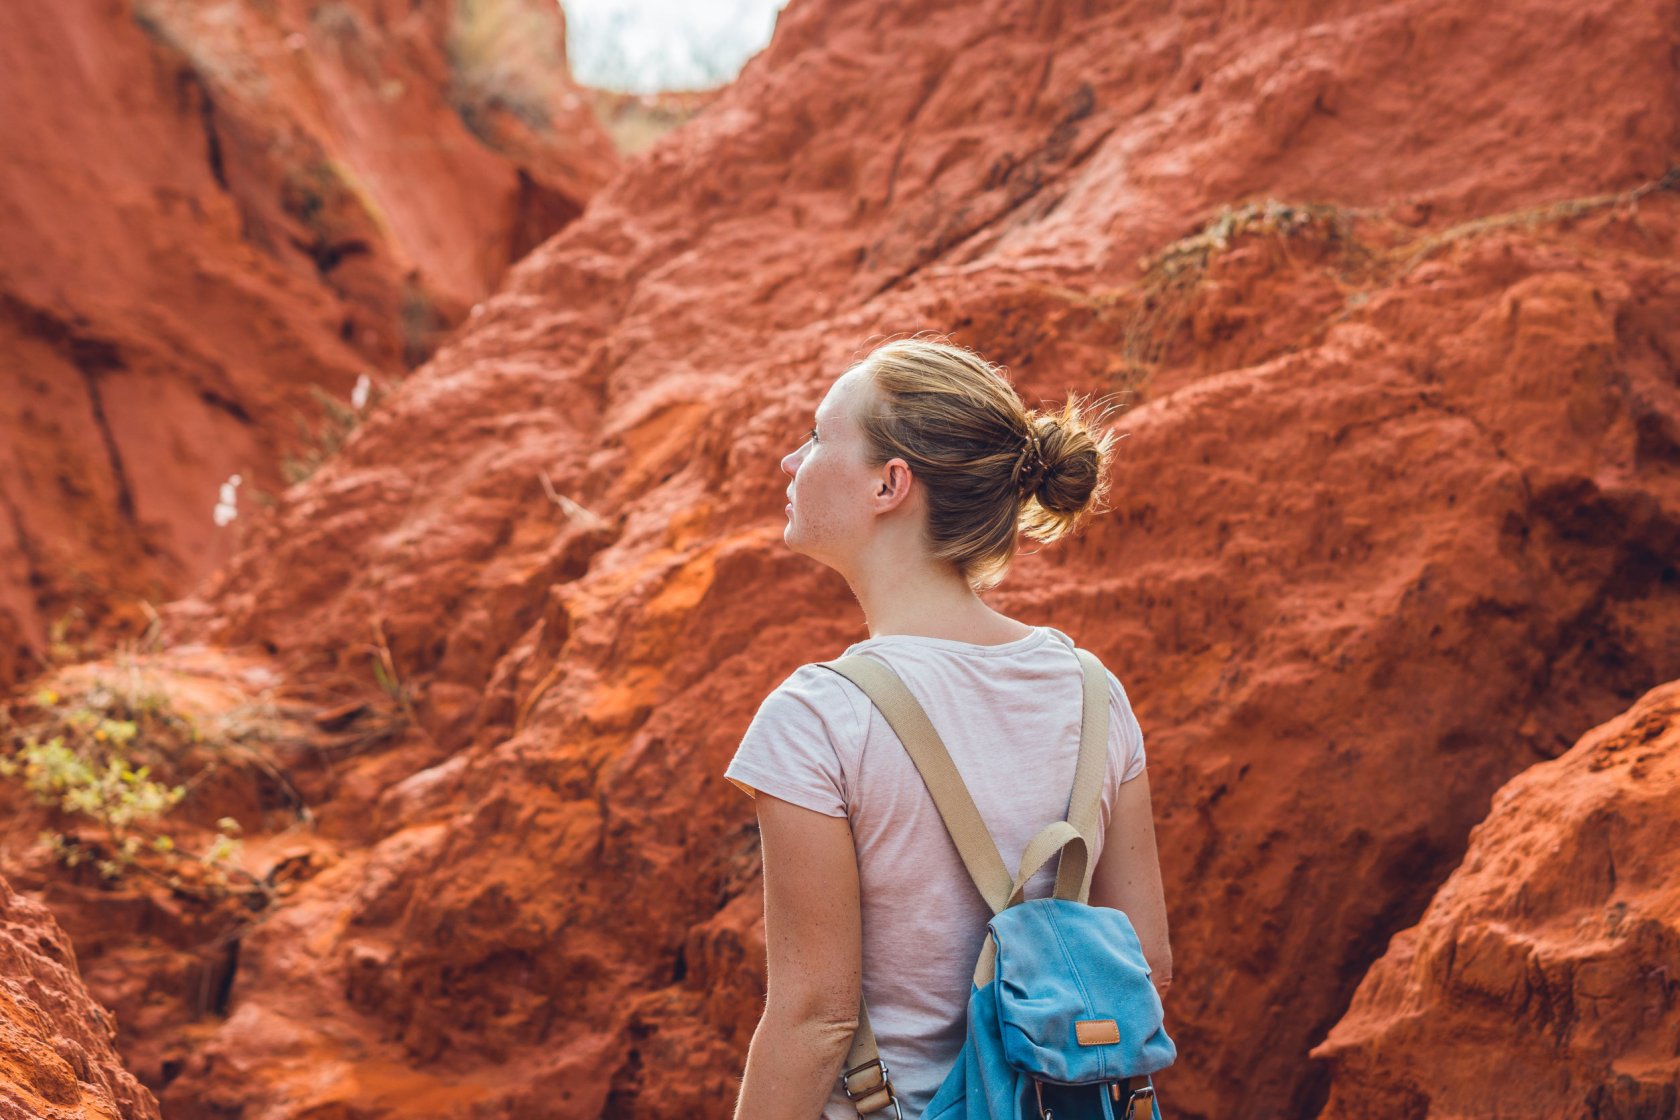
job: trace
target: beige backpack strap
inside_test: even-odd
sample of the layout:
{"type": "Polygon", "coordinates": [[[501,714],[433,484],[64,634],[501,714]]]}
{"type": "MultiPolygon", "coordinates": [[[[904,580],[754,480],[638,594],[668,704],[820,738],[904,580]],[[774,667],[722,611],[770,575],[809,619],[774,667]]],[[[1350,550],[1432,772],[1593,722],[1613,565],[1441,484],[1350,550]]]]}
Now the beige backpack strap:
{"type": "Polygon", "coordinates": [[[1003,909],[1012,888],[1012,879],[983,821],[950,756],[919,703],[894,671],[875,659],[859,654],[819,663],[844,675],[864,691],[880,710],[914,762],[971,877],[993,913],[1003,909]]]}
{"type": "MultiPolygon", "coordinates": [[[[866,1116],[891,1104],[901,1117],[886,1065],[879,1058],[878,1046],[869,1023],[866,1002],[860,998],[859,1021],[842,1073],[847,1094],[861,1115],[866,1116]]],[[[1074,881],[1085,881],[1083,871],[1088,859],[1087,840],[1066,821],[1057,821],[1049,825],[1032,840],[1025,851],[1006,903],[1006,908],[1023,901],[1026,884],[1050,859],[1062,856],[1061,865],[1075,867],[1074,881]]],[[[974,976],[974,985],[981,988],[995,978],[996,944],[988,934],[974,976]]]]}
{"type": "MultiPolygon", "coordinates": [[[[961,777],[926,713],[895,672],[880,662],[861,654],[819,663],[843,675],[865,692],[892,728],[913,761],[968,872],[989,908],[995,913],[1003,908],[1013,889],[1013,881],[961,777]]],[[[882,1062],[869,1020],[866,1000],[860,998],[858,1026],[841,1074],[844,1091],[862,1117],[890,1107],[901,1116],[887,1066],[882,1062]]]]}
{"type": "Polygon", "coordinates": [[[1088,902],[1090,881],[1095,861],[1087,857],[1094,847],[1100,815],[1102,794],[1107,774],[1110,699],[1107,671],[1096,656],[1083,648],[1075,648],[1084,672],[1084,686],[1080,748],[1066,821],[1086,840],[1086,857],[1075,871],[1072,861],[1064,860],[1059,864],[1054,897],[1088,902]]]}
{"type": "MultiPolygon", "coordinates": [[[[1085,838],[1066,821],[1057,821],[1045,827],[1029,844],[1023,856],[1007,905],[1012,907],[1024,900],[1024,890],[1029,880],[1051,859],[1060,855],[1060,867],[1071,867],[1075,870],[1070,880],[1076,882],[1083,880],[1082,869],[1087,865],[1089,847],[1085,838]]],[[[988,931],[972,978],[975,987],[983,987],[995,978],[996,943],[988,931]]],[[[1067,897],[1059,892],[1051,897],[1067,897]]]]}
{"type": "MultiPolygon", "coordinates": [[[[1022,900],[1026,882],[1052,858],[1073,848],[1073,858],[1059,860],[1055,897],[1087,900],[1090,880],[1089,852],[1098,818],[1107,757],[1108,691],[1106,673],[1100,661],[1086,650],[1075,649],[1084,670],[1080,748],[1066,821],[1053,822],[1028,844],[1019,873],[1012,879],[953,761],[919,703],[889,666],[861,654],[818,663],[852,680],[880,710],[914,762],[975,885],[994,914],[1022,900]]],[[[845,1093],[861,1115],[867,1116],[891,1106],[896,1117],[902,1115],[869,1021],[866,1001],[860,998],[858,1026],[841,1073],[845,1093]]],[[[995,969],[995,942],[987,935],[975,974],[977,986],[990,981],[995,969]]]]}
{"type": "Polygon", "coordinates": [[[891,1105],[895,1116],[903,1119],[897,1098],[889,1079],[889,1071],[879,1056],[878,1046],[868,1019],[866,1003],[860,998],[859,1023],[841,1073],[844,1090],[861,1116],[867,1116],[891,1105]]]}
{"type": "MultiPolygon", "coordinates": [[[[1048,825],[1029,843],[1005,907],[1022,902],[1026,883],[1052,857],[1060,854],[1056,882],[1052,897],[1088,902],[1094,862],[1090,857],[1100,816],[1102,792],[1107,770],[1107,743],[1109,727],[1109,694],[1107,674],[1098,657],[1081,648],[1074,649],[1085,671],[1080,746],[1066,820],[1048,825]]],[[[975,987],[982,987],[995,977],[996,943],[987,933],[972,977],[975,987]]]]}

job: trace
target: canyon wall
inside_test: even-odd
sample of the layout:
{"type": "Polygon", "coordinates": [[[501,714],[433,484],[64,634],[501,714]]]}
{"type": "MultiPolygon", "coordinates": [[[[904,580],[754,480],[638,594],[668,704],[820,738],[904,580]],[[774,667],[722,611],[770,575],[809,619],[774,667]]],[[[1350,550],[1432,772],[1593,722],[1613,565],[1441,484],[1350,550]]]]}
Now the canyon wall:
{"type": "MultiPolygon", "coordinates": [[[[758,1007],[762,947],[751,816],[717,777],[757,699],[789,670],[862,635],[844,585],[781,547],[777,464],[830,380],[883,333],[938,327],[1010,366],[1029,402],[1075,389],[1128,395],[1115,512],[1071,546],[1025,560],[993,600],[1000,609],[1064,626],[1127,681],[1149,739],[1177,963],[1171,1023],[1184,1056],[1161,1089],[1178,1116],[1311,1115],[1329,1093],[1328,1068],[1309,1059],[1392,934],[1416,922],[1501,784],[1680,671],[1680,490],[1673,257],[1675,101],[1661,99],[1676,39],[1664,5],[1523,6],[1474,18],[1449,5],[1091,8],[1002,3],[916,9],[856,3],[792,5],[769,48],[707,112],[652,150],[574,225],[516,269],[506,289],[272,521],[221,582],[174,615],[185,633],[270,649],[298,673],[354,671],[375,631],[417,701],[417,738],[372,756],[324,815],[342,835],[346,859],[245,947],[233,1017],[289,1016],[300,986],[370,1028],[386,1060],[455,1087],[513,1067],[501,1108],[567,1091],[567,1113],[721,1114],[758,1007]],[[343,930],[303,953],[305,930],[343,930]]],[[[290,1076],[242,1048],[231,1025],[183,1077],[185,1100],[236,1054],[256,1080],[290,1076]]]]}
{"type": "MultiPolygon", "coordinates": [[[[1528,1],[1472,14],[1453,4],[895,4],[793,0],[766,51],[702,113],[635,161],[354,428],[339,453],[247,527],[244,548],[197,595],[164,610],[162,640],[267,663],[341,735],[370,731],[307,775],[311,859],[286,866],[293,886],[241,939],[219,1014],[195,1020],[181,1069],[135,1064],[172,1116],[726,1116],[762,999],[763,925],[752,807],[720,775],[758,700],[799,663],[827,657],[865,632],[845,584],[782,546],[783,456],[833,378],[887,334],[935,328],[1007,365],[1029,405],[1078,390],[1126,400],[1111,512],[1076,539],[1023,558],[990,600],[1001,611],[1066,629],[1124,680],[1145,731],[1176,956],[1168,1022],[1181,1058],[1158,1079],[1164,1112],[1189,1120],[1353,1113],[1362,1075],[1348,1046],[1319,1049],[1397,933],[1418,924],[1501,787],[1680,673],[1680,342],[1675,155],[1680,146],[1673,4],[1528,1]]],[[[290,806],[253,830],[296,827],[290,806]]]]}
{"type": "Polygon", "coordinates": [[[157,1100],[123,1065],[114,1045],[114,1016],[89,996],[78,975],[75,952],[67,935],[44,906],[16,892],[0,878],[0,1112],[15,1117],[49,1117],[60,1120],[159,1120],[157,1100]]]}
{"type": "Polygon", "coordinates": [[[255,510],[306,471],[340,434],[318,391],[344,411],[360,374],[382,388],[428,356],[439,338],[495,287],[510,262],[573,219],[617,167],[617,155],[564,68],[564,27],[554,3],[354,2],[189,3],[185,0],[91,0],[85,3],[8,5],[0,20],[0,314],[0,682],[72,655],[94,635],[143,632],[151,605],[178,596],[231,555],[238,535],[211,520],[221,482],[238,473],[244,510],[255,510]]]}
{"type": "Polygon", "coordinates": [[[1463,862],[1436,894],[1418,925],[1400,932],[1360,984],[1348,1012],[1313,1053],[1333,1063],[1332,1092],[1324,1118],[1526,1115],[1580,1115],[1650,1120],[1680,1114],[1680,884],[1672,870],[1680,847],[1680,682],[1668,682],[1585,736],[1564,755],[1526,770],[1495,793],[1493,812],[1473,829],[1463,862]]]}

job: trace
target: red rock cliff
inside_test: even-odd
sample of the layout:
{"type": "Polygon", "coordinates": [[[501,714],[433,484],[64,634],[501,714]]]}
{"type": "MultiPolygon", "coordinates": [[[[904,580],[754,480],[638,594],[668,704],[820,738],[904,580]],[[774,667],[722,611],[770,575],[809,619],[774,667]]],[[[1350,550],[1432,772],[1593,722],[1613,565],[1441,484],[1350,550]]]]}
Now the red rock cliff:
{"type": "Polygon", "coordinates": [[[1497,792],[1490,815],[1473,829],[1464,861],[1436,894],[1418,925],[1400,932],[1360,984],[1347,1014],[1313,1052],[1335,1069],[1326,1118],[1523,1115],[1655,1118],[1680,1114],[1680,882],[1674,874],[1675,853],[1680,851],[1680,681],[1645,694],[1631,709],[1592,731],[1562,757],[1528,769],[1497,792]]]}
{"type": "Polygon", "coordinates": [[[290,480],[281,463],[311,449],[297,440],[300,419],[312,434],[324,421],[311,385],[343,401],[361,371],[388,382],[428,355],[440,334],[494,288],[510,261],[574,218],[617,165],[611,146],[564,71],[564,32],[556,5],[350,2],[213,5],[171,0],[91,0],[87,3],[7,5],[0,26],[0,316],[0,681],[9,681],[103,621],[145,620],[134,600],[174,598],[229,555],[228,535],[211,522],[219,484],[239,472],[246,511],[290,480]]]}
{"type": "Polygon", "coordinates": [[[45,907],[18,893],[0,877],[0,1112],[15,1117],[51,1117],[57,1120],[158,1120],[159,1110],[154,1096],[125,1069],[114,1048],[114,1016],[90,998],[79,977],[72,943],[45,907]]]}
{"type": "Polygon", "coordinates": [[[1331,1091],[1327,1065],[1309,1059],[1393,934],[1416,922],[1501,785],[1680,671],[1680,397],[1675,381],[1678,207],[1666,173],[1680,130],[1668,4],[1531,1],[1471,14],[1454,5],[901,5],[795,2],[738,83],[599,195],[585,215],[515,268],[506,286],[252,534],[223,579],[168,613],[168,638],[251,646],[302,685],[359,681],[369,719],[413,706],[407,733],[369,742],[309,785],[317,835],[332,856],[242,940],[225,1018],[161,1095],[172,1116],[358,1114],[725,1116],[762,996],[762,930],[751,807],[719,775],[758,700],[791,669],[863,634],[844,584],[781,546],[781,457],[831,380],[880,333],[938,327],[1011,366],[1028,402],[1074,390],[1131,391],[1112,514],[1066,547],[1025,559],[992,599],[1001,610],[1068,629],[1126,680],[1148,739],[1177,968],[1168,1019],[1182,1057],[1159,1081],[1166,1111],[1183,1119],[1315,1115],[1331,1091]]]}

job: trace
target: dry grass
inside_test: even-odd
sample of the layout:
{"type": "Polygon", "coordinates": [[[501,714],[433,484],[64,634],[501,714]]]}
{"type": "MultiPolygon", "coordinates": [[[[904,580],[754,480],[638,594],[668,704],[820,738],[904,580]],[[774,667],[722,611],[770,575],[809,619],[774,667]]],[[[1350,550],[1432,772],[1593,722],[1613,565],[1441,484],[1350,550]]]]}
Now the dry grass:
{"type": "Polygon", "coordinates": [[[1322,327],[1347,317],[1368,301],[1373,293],[1396,282],[1422,262],[1457,243],[1513,229],[1535,229],[1568,221],[1599,210],[1624,209],[1636,214],[1639,201],[1656,193],[1680,191],[1680,164],[1662,176],[1626,191],[1587,196],[1487,215],[1419,236],[1412,236],[1384,211],[1319,204],[1287,203],[1272,199],[1224,208],[1201,229],[1139,262],[1143,276],[1135,290],[1095,297],[1102,306],[1128,305],[1122,333],[1122,379],[1128,387],[1138,387],[1163,360],[1165,349],[1185,321],[1211,265],[1240,242],[1259,240],[1271,243],[1280,264],[1297,259],[1292,246],[1311,247],[1347,294],[1344,308],[1322,327]]]}
{"type": "Polygon", "coordinates": [[[1333,254],[1338,271],[1349,272],[1368,266],[1373,253],[1354,236],[1354,225],[1361,212],[1331,205],[1290,203],[1270,199],[1222,209],[1206,226],[1139,263],[1143,272],[1139,296],[1131,310],[1123,334],[1122,355],[1125,369],[1139,382],[1146,371],[1158,365],[1169,339],[1181,324],[1211,263],[1240,240],[1260,238],[1281,246],[1292,240],[1309,241],[1333,254]]]}
{"type": "Polygon", "coordinates": [[[300,436],[297,453],[284,455],[280,472],[288,485],[294,485],[311,477],[327,460],[336,455],[359,421],[359,415],[353,407],[338,400],[313,383],[308,389],[322,410],[322,417],[314,428],[301,414],[295,414],[300,436]]]}
{"type": "Polygon", "coordinates": [[[1570,220],[1598,210],[1628,208],[1636,212],[1640,200],[1654,193],[1680,191],[1680,164],[1676,164],[1660,177],[1630,190],[1582,197],[1480,217],[1413,240],[1383,254],[1387,260],[1399,263],[1401,275],[1446,246],[1465,239],[1514,228],[1533,229],[1570,220]]]}
{"type": "Polygon", "coordinates": [[[552,126],[550,108],[559,92],[566,63],[558,19],[552,10],[552,0],[457,0],[447,50],[452,72],[451,102],[468,127],[482,138],[488,136],[482,115],[497,108],[508,111],[532,128],[544,132],[552,126]]]}
{"type": "Polygon", "coordinates": [[[721,90],[683,91],[666,91],[648,94],[621,92],[603,89],[589,89],[588,93],[593,111],[621,155],[632,156],[648,149],[663,136],[690,120],[718,95],[721,90]]]}

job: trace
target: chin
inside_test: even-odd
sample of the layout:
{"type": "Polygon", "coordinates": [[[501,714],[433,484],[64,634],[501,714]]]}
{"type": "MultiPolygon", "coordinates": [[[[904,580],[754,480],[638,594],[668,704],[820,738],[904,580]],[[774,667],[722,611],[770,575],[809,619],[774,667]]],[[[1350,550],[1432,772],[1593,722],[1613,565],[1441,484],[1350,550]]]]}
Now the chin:
{"type": "Polygon", "coordinates": [[[810,559],[820,564],[826,563],[809,549],[798,532],[790,527],[783,535],[784,546],[792,553],[810,559]]]}

